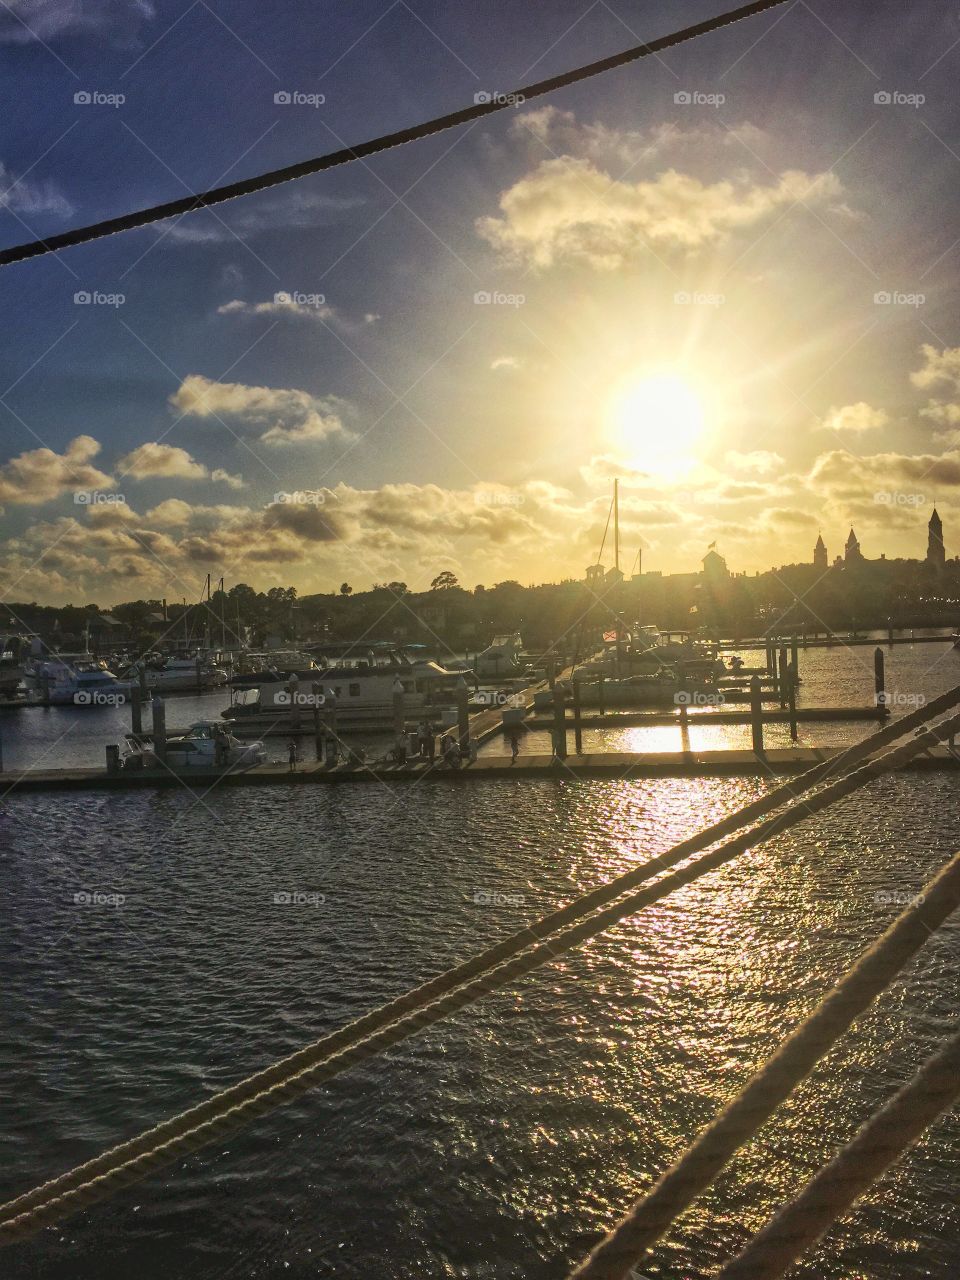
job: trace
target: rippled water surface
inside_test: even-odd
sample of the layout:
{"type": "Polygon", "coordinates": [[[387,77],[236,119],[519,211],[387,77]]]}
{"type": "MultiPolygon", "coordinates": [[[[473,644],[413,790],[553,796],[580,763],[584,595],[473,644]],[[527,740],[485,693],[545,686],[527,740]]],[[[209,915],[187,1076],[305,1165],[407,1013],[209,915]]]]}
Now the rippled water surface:
{"type": "MultiPolygon", "coordinates": [[[[601,938],[188,1160],[0,1256],[3,1277],[72,1280],[352,1277],[557,1280],[733,1094],[860,951],[960,844],[960,777],[933,772],[885,779],[618,926],[601,938]]],[[[761,779],[442,781],[419,785],[232,789],[228,792],[24,794],[0,800],[0,863],[3,875],[0,1191],[3,1199],[55,1174],[303,1045],[736,808],[764,789],[761,779]]],[[[960,925],[940,929],[898,980],[684,1218],[641,1270],[657,1280],[698,1280],[711,1274],[955,1027],[960,925]]],[[[806,1280],[911,1280],[960,1274],[960,1215],[956,1193],[960,1119],[944,1117],[795,1273],[806,1280]]],[[[925,676],[929,695],[954,682],[952,654],[925,676]]],[[[896,650],[890,663],[937,662],[939,645],[896,650]]],[[[861,678],[835,668],[836,689],[861,678]]]]}

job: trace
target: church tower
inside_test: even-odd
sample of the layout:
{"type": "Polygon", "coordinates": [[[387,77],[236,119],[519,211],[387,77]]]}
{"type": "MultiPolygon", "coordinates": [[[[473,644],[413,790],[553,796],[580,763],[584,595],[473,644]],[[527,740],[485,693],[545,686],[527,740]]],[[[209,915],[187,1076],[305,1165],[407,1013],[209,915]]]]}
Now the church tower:
{"type": "Polygon", "coordinates": [[[945,564],[945,549],[943,539],[943,524],[935,507],[928,523],[928,543],[926,555],[926,560],[928,564],[937,569],[942,569],[945,564]]]}
{"type": "Polygon", "coordinates": [[[863,559],[859,542],[852,527],[851,528],[845,545],[844,558],[846,564],[860,563],[863,559]]]}
{"type": "Polygon", "coordinates": [[[818,538],[815,546],[813,560],[814,567],[818,569],[827,569],[827,548],[822,538],[822,534],[818,533],[818,538]]]}

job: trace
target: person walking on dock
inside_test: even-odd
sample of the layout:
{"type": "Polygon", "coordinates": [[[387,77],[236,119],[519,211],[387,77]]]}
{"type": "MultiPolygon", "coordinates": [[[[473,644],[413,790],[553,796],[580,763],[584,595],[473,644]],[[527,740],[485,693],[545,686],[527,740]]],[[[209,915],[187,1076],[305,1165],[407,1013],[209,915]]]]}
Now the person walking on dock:
{"type": "Polygon", "coordinates": [[[401,766],[406,765],[407,751],[407,736],[405,732],[401,732],[397,737],[394,750],[394,755],[396,763],[401,766]]]}
{"type": "Polygon", "coordinates": [[[288,744],[288,762],[290,771],[295,771],[299,758],[299,751],[297,741],[291,738],[288,744]]]}
{"type": "Polygon", "coordinates": [[[515,764],[520,750],[520,731],[518,725],[511,725],[508,738],[511,751],[511,764],[515,764]]]}

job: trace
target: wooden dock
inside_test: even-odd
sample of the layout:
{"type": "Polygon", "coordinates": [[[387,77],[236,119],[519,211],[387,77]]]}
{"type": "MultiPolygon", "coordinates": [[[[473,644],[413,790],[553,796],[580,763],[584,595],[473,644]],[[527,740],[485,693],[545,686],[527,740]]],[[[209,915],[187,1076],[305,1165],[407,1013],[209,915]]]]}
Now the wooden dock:
{"type": "MultiPolygon", "coordinates": [[[[265,765],[243,770],[194,769],[175,773],[168,770],[134,770],[111,774],[101,769],[39,771],[0,775],[3,793],[58,791],[116,791],[174,789],[182,787],[299,786],[311,784],[441,782],[512,778],[570,780],[601,777],[616,780],[657,777],[760,776],[800,773],[841,753],[845,748],[790,747],[771,749],[760,758],[748,750],[631,753],[619,752],[573,755],[561,762],[546,754],[522,754],[513,765],[507,755],[487,755],[456,769],[419,760],[400,766],[372,766],[305,764],[292,771],[285,765],[265,765]]],[[[942,746],[928,750],[912,760],[907,769],[960,770],[960,754],[942,746]]]]}

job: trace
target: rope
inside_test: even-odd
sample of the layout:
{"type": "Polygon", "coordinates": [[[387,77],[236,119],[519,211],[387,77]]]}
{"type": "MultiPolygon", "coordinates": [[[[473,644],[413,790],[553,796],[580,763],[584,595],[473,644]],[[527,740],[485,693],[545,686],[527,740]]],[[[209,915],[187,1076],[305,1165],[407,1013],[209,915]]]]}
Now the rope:
{"type": "Polygon", "coordinates": [[[795,1199],[781,1211],[720,1274],[717,1280],[777,1280],[909,1147],[931,1123],[960,1098],[960,1032],[937,1053],[929,1058],[917,1074],[880,1109],[826,1167],[822,1168],[795,1199]]]}
{"type": "Polygon", "coordinates": [[[629,64],[644,57],[669,49],[784,4],[788,0],[757,0],[716,17],[548,79],[411,127],[327,154],[203,192],[153,206],[45,238],[38,239],[0,251],[0,267],[143,226],[257,192],[425,138],[516,105],[520,101],[533,99],[629,64]]]}
{"type": "Polygon", "coordinates": [[[755,1074],[740,1093],[572,1274],[569,1280],[622,1280],[673,1222],[714,1179],[735,1152],[749,1140],[820,1059],[960,903],[960,853],[956,854],[897,920],[860,958],[817,1008],[784,1043],[775,1055],[755,1074]]]}
{"type": "Polygon", "coordinates": [[[124,1162],[182,1132],[188,1120],[195,1126],[233,1105],[355,1043],[399,1017],[421,1008],[448,990],[476,978],[529,947],[532,940],[545,940],[562,928],[617,900],[621,895],[730,834],[804,794],[832,772],[842,772],[886,744],[960,702],[960,685],[929,704],[890,724],[828,762],[818,765],[658,856],[586,894],[398,998],[219,1093],[209,1099],[0,1207],[1,1222],[91,1179],[116,1164],[124,1162]]]}
{"type": "MultiPolygon", "coordinates": [[[[24,1238],[41,1227],[94,1204],[182,1156],[220,1138],[322,1082],[434,1024],[442,1018],[547,963],[559,955],[726,862],[753,845],[827,807],[830,803],[891,770],[960,729],[960,713],[821,790],[799,807],[740,836],[644,890],[621,898],[570,928],[548,934],[548,939],[481,973],[477,978],[460,986],[462,965],[421,988],[254,1076],[61,1177],[14,1200],[0,1209],[0,1244],[24,1238]],[[389,1012],[406,1001],[413,1007],[400,1017],[389,1012]]],[[[647,865],[647,877],[655,872],[660,860],[647,865]]]]}

